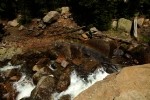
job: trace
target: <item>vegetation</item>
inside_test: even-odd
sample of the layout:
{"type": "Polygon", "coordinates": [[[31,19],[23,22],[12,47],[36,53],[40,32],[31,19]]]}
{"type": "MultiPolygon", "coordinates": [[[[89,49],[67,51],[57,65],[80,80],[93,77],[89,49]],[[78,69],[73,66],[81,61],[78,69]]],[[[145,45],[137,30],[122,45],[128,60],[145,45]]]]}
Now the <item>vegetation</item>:
{"type": "Polygon", "coordinates": [[[74,18],[79,24],[89,26],[89,27],[94,26],[102,30],[106,30],[109,29],[111,20],[114,18],[120,18],[122,17],[129,18],[133,17],[136,13],[139,13],[141,15],[145,15],[148,17],[150,17],[150,0],[127,0],[127,2],[124,2],[124,0],[1,0],[0,3],[0,18],[4,18],[11,19],[15,18],[18,14],[21,14],[23,16],[21,22],[22,23],[24,23],[28,22],[31,18],[36,17],[43,17],[45,13],[49,12],[48,11],[57,9],[58,7],[65,6],[69,6],[71,9],[74,18]]]}

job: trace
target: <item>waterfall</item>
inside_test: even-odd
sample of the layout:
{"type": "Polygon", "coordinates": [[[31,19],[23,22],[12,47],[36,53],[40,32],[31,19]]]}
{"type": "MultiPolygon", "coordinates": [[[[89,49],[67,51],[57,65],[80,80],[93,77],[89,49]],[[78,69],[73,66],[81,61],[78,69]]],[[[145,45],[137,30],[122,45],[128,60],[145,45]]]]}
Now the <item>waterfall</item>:
{"type": "Polygon", "coordinates": [[[72,100],[83,91],[90,87],[91,86],[98,81],[103,80],[108,74],[109,76],[109,74],[105,72],[103,68],[100,68],[96,70],[95,69],[94,73],[90,74],[87,79],[87,82],[81,78],[77,75],[76,71],[73,71],[70,77],[71,79],[71,83],[67,90],[60,93],[54,93],[53,96],[53,100],[59,100],[62,96],[66,95],[70,95],[71,96],[71,100],[72,100]]]}
{"type": "Polygon", "coordinates": [[[138,37],[137,34],[137,17],[135,17],[134,20],[134,37],[138,38],[136,37],[138,37]]]}

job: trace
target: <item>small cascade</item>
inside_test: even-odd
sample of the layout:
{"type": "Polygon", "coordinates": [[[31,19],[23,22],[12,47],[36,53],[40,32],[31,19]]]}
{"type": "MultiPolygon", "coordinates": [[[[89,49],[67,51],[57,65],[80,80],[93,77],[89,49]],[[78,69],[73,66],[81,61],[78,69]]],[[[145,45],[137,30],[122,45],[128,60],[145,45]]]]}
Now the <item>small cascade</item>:
{"type": "MultiPolygon", "coordinates": [[[[34,85],[32,80],[29,76],[28,78],[25,73],[22,73],[22,76],[19,81],[14,82],[12,83],[13,85],[13,89],[17,90],[15,91],[19,93],[16,98],[16,100],[19,100],[23,98],[28,97],[30,96],[31,92],[35,87],[35,85],[34,85]]],[[[19,65],[13,66],[9,61],[8,64],[4,66],[1,68],[0,69],[0,73],[4,73],[8,70],[21,68],[21,65],[19,65]]]]}
{"type": "Polygon", "coordinates": [[[96,70],[95,69],[94,73],[90,74],[87,79],[87,81],[86,81],[78,76],[76,72],[77,71],[73,71],[70,77],[71,77],[71,83],[67,90],[60,93],[54,93],[53,96],[53,100],[59,100],[62,96],[66,95],[70,95],[71,96],[71,100],[72,100],[83,91],[90,87],[91,86],[98,81],[103,80],[108,74],[109,76],[109,74],[105,72],[103,68],[100,68],[96,70]]]}
{"type": "Polygon", "coordinates": [[[15,90],[16,88],[17,92],[19,92],[19,94],[17,96],[16,100],[19,100],[25,97],[30,97],[31,91],[35,88],[35,84],[34,86],[32,79],[27,77],[25,74],[24,75],[23,73],[21,78],[18,82],[14,82],[13,86],[15,90]]]}
{"type": "Polygon", "coordinates": [[[0,72],[4,72],[10,69],[21,68],[21,65],[19,65],[13,66],[9,61],[7,65],[2,67],[1,69],[0,67],[0,72]]]}

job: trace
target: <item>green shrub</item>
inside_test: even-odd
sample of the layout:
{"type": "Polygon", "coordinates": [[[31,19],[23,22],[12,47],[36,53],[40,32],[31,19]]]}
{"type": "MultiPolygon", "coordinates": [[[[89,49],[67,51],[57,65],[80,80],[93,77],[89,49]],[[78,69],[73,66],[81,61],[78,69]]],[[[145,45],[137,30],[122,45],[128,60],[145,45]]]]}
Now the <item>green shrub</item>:
{"type": "Polygon", "coordinates": [[[19,21],[19,24],[24,25],[22,24],[26,24],[30,22],[31,22],[32,18],[33,17],[27,16],[24,15],[24,17],[23,15],[19,21]]]}

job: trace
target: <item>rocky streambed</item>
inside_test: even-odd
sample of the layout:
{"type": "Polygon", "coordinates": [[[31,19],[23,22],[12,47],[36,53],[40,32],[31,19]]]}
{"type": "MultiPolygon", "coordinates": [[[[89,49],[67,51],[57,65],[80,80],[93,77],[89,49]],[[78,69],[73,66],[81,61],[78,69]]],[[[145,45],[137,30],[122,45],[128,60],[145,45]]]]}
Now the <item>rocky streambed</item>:
{"type": "Polygon", "coordinates": [[[66,98],[71,99],[78,95],[81,92],[96,82],[96,81],[101,80],[108,75],[108,73],[116,72],[117,71],[117,67],[113,65],[112,64],[108,58],[109,52],[109,45],[103,41],[101,40],[97,40],[95,41],[103,43],[101,44],[96,44],[98,45],[102,47],[103,47],[103,49],[97,48],[97,49],[89,45],[89,44],[93,42],[93,40],[88,43],[83,44],[75,42],[71,42],[62,40],[59,41],[54,41],[56,42],[52,43],[50,49],[45,51],[39,52],[29,52],[22,54],[20,54],[13,56],[11,60],[5,61],[0,69],[1,73],[1,91],[3,91],[1,94],[1,99],[3,99],[7,98],[20,100],[20,99],[28,97],[28,99],[35,100],[47,100],[51,98],[55,100],[61,99],[62,98],[66,98]],[[8,88],[5,83],[7,83],[11,86],[7,89],[8,88]],[[31,92],[31,97],[30,95],[31,92]]]}
{"type": "MultiPolygon", "coordinates": [[[[20,54],[15,54],[11,59],[5,60],[1,63],[0,74],[1,82],[0,87],[1,91],[1,99],[14,100],[68,100],[72,100],[84,90],[85,90],[96,82],[104,79],[108,75],[115,72],[119,72],[123,67],[122,63],[116,63],[112,62],[113,57],[111,59],[110,56],[116,56],[119,55],[123,55],[121,49],[114,49],[113,55],[111,51],[112,48],[110,43],[106,42],[101,39],[91,39],[83,43],[79,42],[69,41],[60,39],[51,43],[49,47],[43,51],[30,51],[20,54]]],[[[134,58],[129,62],[134,64],[134,58]]],[[[121,60],[124,61],[126,60],[121,60]]]]}

